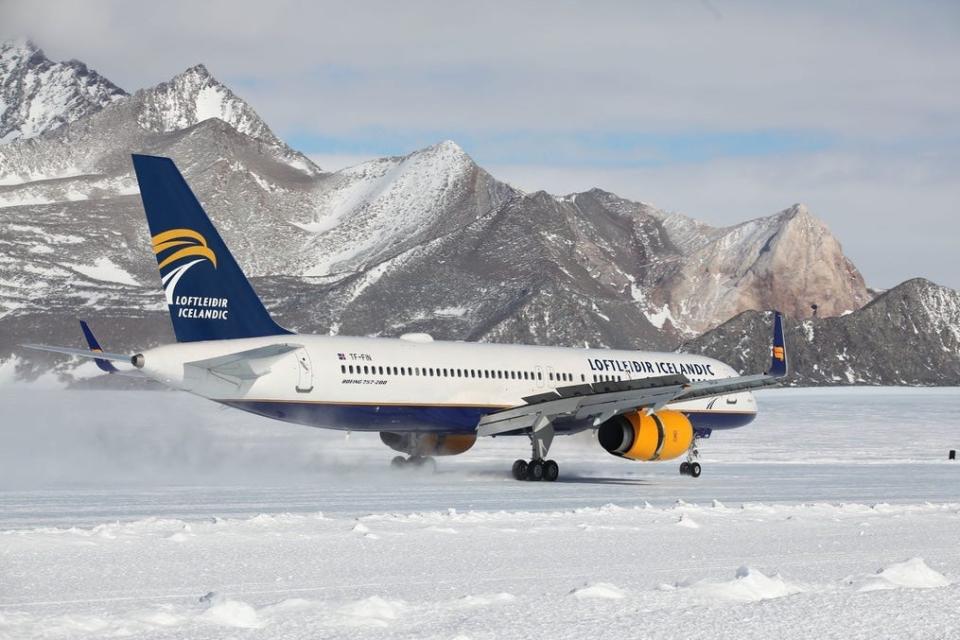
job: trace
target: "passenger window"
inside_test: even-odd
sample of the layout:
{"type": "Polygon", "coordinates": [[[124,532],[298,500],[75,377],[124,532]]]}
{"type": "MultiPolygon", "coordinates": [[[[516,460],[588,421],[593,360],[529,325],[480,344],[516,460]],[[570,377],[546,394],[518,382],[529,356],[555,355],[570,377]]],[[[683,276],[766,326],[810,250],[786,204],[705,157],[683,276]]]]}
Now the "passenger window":
{"type": "Polygon", "coordinates": [[[364,374],[368,374],[369,373],[368,366],[364,366],[363,369],[364,374]]]}
{"type": "Polygon", "coordinates": [[[538,371],[537,374],[537,378],[538,380],[542,380],[543,379],[542,374],[542,372],[538,371]]]}
{"type": "Polygon", "coordinates": [[[341,365],[341,371],[342,373],[346,373],[346,367],[345,365],[341,365]]]}
{"type": "Polygon", "coordinates": [[[548,376],[550,381],[553,381],[554,377],[554,374],[551,372],[549,372],[548,376]]]}

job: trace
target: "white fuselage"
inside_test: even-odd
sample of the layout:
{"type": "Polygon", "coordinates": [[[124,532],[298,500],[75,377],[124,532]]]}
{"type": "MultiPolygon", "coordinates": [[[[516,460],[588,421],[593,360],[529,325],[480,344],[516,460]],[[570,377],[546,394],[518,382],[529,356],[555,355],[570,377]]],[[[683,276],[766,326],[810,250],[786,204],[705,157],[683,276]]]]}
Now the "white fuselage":
{"type": "MultiPolygon", "coordinates": [[[[683,373],[692,381],[725,378],[738,375],[730,366],[713,359],[693,354],[437,341],[415,336],[396,339],[306,335],[291,335],[229,340],[177,343],[145,351],[143,373],[167,385],[233,406],[283,420],[327,428],[411,431],[472,431],[480,415],[524,403],[523,398],[566,386],[610,380],[629,380],[683,373]],[[291,345],[297,348],[264,364],[257,377],[244,379],[188,364],[270,345],[291,345]]],[[[748,391],[678,403],[669,407],[687,413],[701,431],[747,424],[757,412],[754,398],[748,391]]],[[[569,425],[571,431],[583,426],[569,425]]]]}

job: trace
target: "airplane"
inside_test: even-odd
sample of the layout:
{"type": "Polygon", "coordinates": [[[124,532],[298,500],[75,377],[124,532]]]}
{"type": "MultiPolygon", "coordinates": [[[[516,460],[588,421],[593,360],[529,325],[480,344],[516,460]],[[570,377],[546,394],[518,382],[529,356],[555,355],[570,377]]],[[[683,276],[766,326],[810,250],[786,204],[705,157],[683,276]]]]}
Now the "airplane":
{"type": "Polygon", "coordinates": [[[757,406],[751,391],[780,384],[788,372],[781,313],[774,312],[771,365],[765,374],[740,375],[729,365],[708,357],[682,353],[442,341],[421,332],[386,338],[296,334],[281,327],[272,319],[171,158],[134,154],[132,158],[176,342],[130,354],[105,352],[85,322],[80,322],[89,350],[33,344],[24,347],[89,358],[107,373],[139,375],[227,406],[290,423],[332,429],[379,432],[382,443],[400,453],[390,464],[436,467],[433,456],[462,455],[481,437],[524,436],[530,439],[531,458],[515,460],[511,473],[517,480],[557,480],[560,465],[547,457],[555,436],[594,430],[601,447],[614,456],[635,461],[663,461],[685,456],[679,472],[692,477],[701,476],[698,442],[715,431],[744,426],[756,418],[757,406]]]}

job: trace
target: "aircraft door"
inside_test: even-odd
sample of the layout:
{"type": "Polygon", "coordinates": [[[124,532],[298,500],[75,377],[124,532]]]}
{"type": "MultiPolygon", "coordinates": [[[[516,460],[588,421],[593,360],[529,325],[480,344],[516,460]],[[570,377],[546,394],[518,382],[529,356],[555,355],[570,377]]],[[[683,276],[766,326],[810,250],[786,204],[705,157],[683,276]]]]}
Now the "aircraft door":
{"type": "Polygon", "coordinates": [[[554,372],[554,368],[550,366],[546,367],[547,373],[547,381],[546,383],[548,387],[553,388],[557,386],[555,377],[554,372]]]}
{"type": "Polygon", "coordinates": [[[296,350],[298,376],[297,379],[296,391],[300,393],[306,393],[311,391],[313,387],[313,378],[311,362],[307,350],[302,347],[296,350]]]}

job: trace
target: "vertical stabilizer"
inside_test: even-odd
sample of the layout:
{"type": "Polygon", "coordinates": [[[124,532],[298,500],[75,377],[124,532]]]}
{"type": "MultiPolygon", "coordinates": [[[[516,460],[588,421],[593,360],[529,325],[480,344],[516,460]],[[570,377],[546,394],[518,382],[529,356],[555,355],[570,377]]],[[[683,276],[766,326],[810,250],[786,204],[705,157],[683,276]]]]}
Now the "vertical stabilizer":
{"type": "Polygon", "coordinates": [[[778,377],[786,376],[788,371],[788,364],[783,327],[783,318],[780,312],[775,311],[771,361],[771,365],[767,375],[778,377]]]}
{"type": "Polygon", "coordinates": [[[152,250],[156,257],[175,336],[179,342],[228,339],[290,334],[273,321],[191,190],[171,159],[144,155],[132,155],[133,162],[152,239],[152,250]]]}

